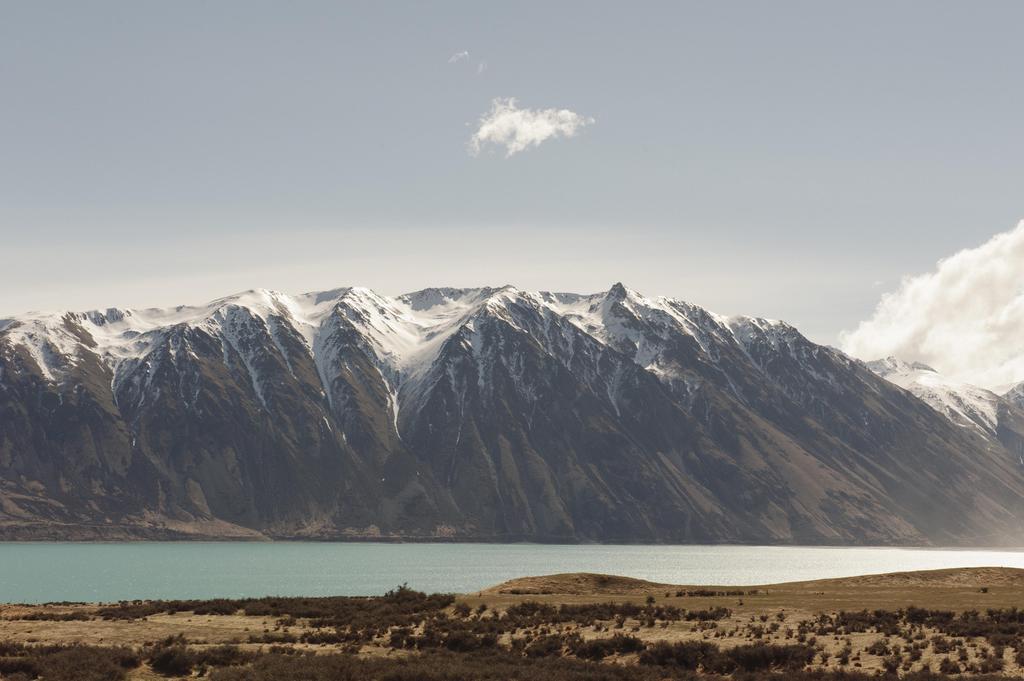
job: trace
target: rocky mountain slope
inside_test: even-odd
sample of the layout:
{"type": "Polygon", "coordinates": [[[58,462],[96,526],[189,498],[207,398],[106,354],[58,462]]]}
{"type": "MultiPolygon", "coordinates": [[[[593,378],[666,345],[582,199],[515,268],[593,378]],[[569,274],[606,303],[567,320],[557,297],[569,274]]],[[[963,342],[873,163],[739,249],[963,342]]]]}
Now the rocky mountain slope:
{"type": "Polygon", "coordinates": [[[646,298],[618,284],[594,295],[519,291],[515,288],[429,289],[389,299],[359,287],[293,296],[255,290],[196,307],[20,316],[0,321],[0,537],[280,537],[588,541],[1019,545],[1024,539],[1024,473],[1016,457],[981,428],[964,427],[837,350],[814,344],[785,323],[755,318],[722,317],[676,299],[646,298]]]}

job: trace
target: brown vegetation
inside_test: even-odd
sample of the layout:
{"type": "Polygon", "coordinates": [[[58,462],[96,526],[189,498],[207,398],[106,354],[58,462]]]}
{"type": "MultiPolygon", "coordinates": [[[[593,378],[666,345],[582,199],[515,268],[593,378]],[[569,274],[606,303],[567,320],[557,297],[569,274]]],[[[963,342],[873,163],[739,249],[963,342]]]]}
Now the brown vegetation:
{"type": "Polygon", "coordinates": [[[1020,571],[961,570],[751,587],[681,587],[592,575],[546,577],[465,596],[427,595],[402,586],[380,597],[218,599],[206,601],[152,601],[99,605],[0,606],[0,656],[0,677],[6,681],[133,681],[203,677],[218,681],[379,679],[383,681],[486,681],[502,679],[559,679],[643,681],[727,677],[733,679],[860,679],[869,677],[930,679],[959,674],[981,679],[1024,674],[1024,598],[1020,571]],[[513,593],[525,585],[548,593],[513,593]]]}

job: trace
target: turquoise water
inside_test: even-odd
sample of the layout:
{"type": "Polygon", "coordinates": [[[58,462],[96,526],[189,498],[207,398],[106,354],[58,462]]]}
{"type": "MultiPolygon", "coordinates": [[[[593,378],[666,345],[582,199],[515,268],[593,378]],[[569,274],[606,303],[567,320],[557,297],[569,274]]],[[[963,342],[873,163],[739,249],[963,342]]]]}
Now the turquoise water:
{"type": "Polygon", "coordinates": [[[975,566],[1024,567],[1024,551],[806,547],[471,544],[278,543],[243,543],[237,542],[153,543],[0,543],[0,602],[109,601],[128,599],[238,597],[272,595],[377,595],[402,583],[429,592],[472,592],[517,576],[583,571],[617,574],[669,583],[692,584],[747,585],[907,570],[975,566]]]}

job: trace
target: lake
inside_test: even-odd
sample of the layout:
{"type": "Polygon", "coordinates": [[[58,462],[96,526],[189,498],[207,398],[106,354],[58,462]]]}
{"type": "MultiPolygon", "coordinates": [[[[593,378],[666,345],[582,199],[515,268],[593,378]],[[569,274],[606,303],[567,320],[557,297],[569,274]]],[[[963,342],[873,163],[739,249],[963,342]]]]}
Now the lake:
{"type": "Polygon", "coordinates": [[[749,585],[884,572],[951,567],[1000,566],[1024,568],[1024,551],[874,548],[622,545],[456,544],[175,542],[123,543],[17,543],[0,543],[0,602],[103,601],[156,598],[173,599],[278,595],[375,595],[403,583],[426,592],[472,592],[518,576],[583,571],[623,575],[674,584],[749,585]]]}

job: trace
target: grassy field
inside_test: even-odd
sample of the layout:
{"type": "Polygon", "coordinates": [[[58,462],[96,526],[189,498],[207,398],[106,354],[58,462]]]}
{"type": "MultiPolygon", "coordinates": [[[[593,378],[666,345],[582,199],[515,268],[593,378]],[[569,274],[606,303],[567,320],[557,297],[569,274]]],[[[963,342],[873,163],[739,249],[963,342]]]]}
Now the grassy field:
{"type": "Polygon", "coordinates": [[[446,681],[524,678],[549,679],[786,678],[947,677],[1002,678],[1024,675],[1024,570],[979,568],[873,575],[843,579],[741,587],[668,585],[606,575],[576,574],[521,578],[474,594],[430,596],[402,588],[377,598],[296,598],[96,604],[0,605],[0,679],[103,681],[206,677],[219,681],[372,679],[446,681]]]}

